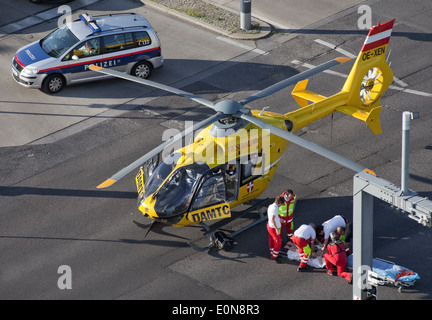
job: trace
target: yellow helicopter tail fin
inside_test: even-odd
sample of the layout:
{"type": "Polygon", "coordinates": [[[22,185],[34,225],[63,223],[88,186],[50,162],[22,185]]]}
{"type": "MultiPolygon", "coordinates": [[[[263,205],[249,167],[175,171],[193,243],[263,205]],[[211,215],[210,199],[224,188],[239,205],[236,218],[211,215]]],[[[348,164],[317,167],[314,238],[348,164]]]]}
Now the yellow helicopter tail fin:
{"type": "Polygon", "coordinates": [[[336,108],[336,110],[352,116],[366,122],[374,134],[381,134],[381,127],[379,119],[379,115],[382,107],[379,106],[380,99],[384,93],[393,81],[393,73],[386,60],[385,55],[394,23],[394,19],[385,23],[372,27],[365,41],[346,81],[341,92],[348,92],[349,94],[345,105],[336,108]]]}
{"type": "Polygon", "coordinates": [[[378,134],[382,133],[381,125],[379,119],[379,117],[382,107],[380,106],[373,108],[367,111],[356,108],[346,105],[345,106],[337,107],[336,110],[351,116],[365,122],[369,127],[374,134],[378,134]]]}
{"type": "Polygon", "coordinates": [[[309,101],[315,103],[323,100],[327,98],[326,97],[315,93],[308,90],[306,90],[307,82],[308,84],[308,79],[304,79],[306,80],[300,81],[298,82],[292,92],[292,95],[296,101],[301,107],[305,107],[309,105],[309,101]]]}

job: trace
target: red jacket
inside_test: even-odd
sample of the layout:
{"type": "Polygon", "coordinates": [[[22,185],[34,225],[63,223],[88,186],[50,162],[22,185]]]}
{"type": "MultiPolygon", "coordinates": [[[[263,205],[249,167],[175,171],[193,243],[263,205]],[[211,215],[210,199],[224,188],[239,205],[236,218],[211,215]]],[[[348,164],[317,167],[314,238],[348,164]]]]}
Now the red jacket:
{"type": "Polygon", "coordinates": [[[339,241],[335,241],[337,242],[330,243],[327,247],[328,254],[334,258],[334,261],[336,265],[342,265],[346,264],[347,260],[347,256],[345,252],[344,243],[343,243],[339,241]]]}

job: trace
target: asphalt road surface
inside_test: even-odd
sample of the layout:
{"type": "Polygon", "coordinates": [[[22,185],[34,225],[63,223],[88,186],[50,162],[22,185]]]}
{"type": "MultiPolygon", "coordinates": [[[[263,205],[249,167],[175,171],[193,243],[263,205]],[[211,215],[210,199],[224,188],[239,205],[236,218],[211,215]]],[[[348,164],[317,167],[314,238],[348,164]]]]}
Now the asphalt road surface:
{"type": "MultiPolygon", "coordinates": [[[[163,132],[169,128],[181,128],[186,120],[198,121],[211,114],[211,110],[184,99],[117,79],[66,88],[57,96],[48,96],[38,91],[19,87],[10,76],[10,61],[16,49],[31,39],[37,39],[54,27],[54,21],[1,38],[0,69],[5,76],[1,78],[2,121],[20,121],[13,132],[2,132],[1,162],[0,299],[53,299],[250,300],[312,299],[335,300],[352,300],[352,288],[344,279],[328,276],[325,269],[314,269],[307,273],[296,273],[298,263],[286,260],[280,265],[269,260],[265,222],[235,237],[238,245],[231,251],[196,252],[186,244],[191,241],[203,245],[208,241],[201,227],[176,228],[156,225],[148,235],[131,221],[146,222],[136,208],[136,193],[133,175],[104,190],[96,190],[96,186],[119,169],[161,143],[163,132]],[[60,129],[70,125],[70,131],[47,130],[47,136],[34,137],[26,126],[55,126],[58,120],[60,129]],[[59,289],[62,266],[68,266],[72,273],[72,289],[59,289]],[[14,138],[14,145],[4,142],[14,138]]],[[[173,85],[215,101],[228,98],[240,100],[253,92],[306,69],[310,65],[316,65],[342,55],[334,47],[356,55],[368,32],[357,28],[359,14],[354,10],[294,33],[281,30],[255,43],[241,42],[242,47],[219,39],[217,35],[207,30],[192,28],[188,23],[139,7],[148,14],[163,43],[166,66],[156,72],[153,80],[173,85]]],[[[403,111],[419,111],[420,119],[411,122],[410,188],[423,196],[432,196],[432,112],[430,108],[432,88],[431,68],[432,28],[429,17],[432,5],[425,1],[418,1],[408,8],[396,5],[394,1],[371,1],[374,23],[397,18],[389,45],[391,66],[398,80],[380,101],[384,108],[381,114],[382,134],[375,137],[363,123],[342,114],[336,114],[311,125],[296,134],[363,164],[375,171],[379,176],[396,184],[400,183],[401,121],[403,111]]],[[[262,198],[272,198],[288,187],[293,189],[299,198],[295,213],[295,226],[312,221],[318,224],[337,214],[352,218],[352,172],[291,144],[274,178],[262,198]]],[[[416,271],[422,278],[401,293],[394,287],[379,286],[379,299],[415,300],[432,298],[431,262],[432,231],[376,199],[374,203],[374,255],[416,271]]],[[[353,63],[348,62],[329,73],[316,74],[309,82],[309,90],[328,96],[339,91],[353,63]]],[[[285,113],[298,107],[288,89],[249,105],[257,110],[269,105],[271,111],[285,113]]],[[[86,11],[122,10],[117,2],[104,1],[86,11]]],[[[250,221],[240,218],[220,228],[227,231],[235,230],[250,221]]]]}

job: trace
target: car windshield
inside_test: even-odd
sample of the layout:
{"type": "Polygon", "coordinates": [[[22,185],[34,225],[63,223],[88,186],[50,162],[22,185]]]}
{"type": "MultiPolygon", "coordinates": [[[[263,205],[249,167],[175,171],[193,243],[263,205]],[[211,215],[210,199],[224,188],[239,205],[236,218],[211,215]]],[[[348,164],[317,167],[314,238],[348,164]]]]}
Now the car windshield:
{"type": "Polygon", "coordinates": [[[209,170],[209,166],[203,163],[199,164],[195,163],[190,165],[178,168],[156,194],[157,198],[156,203],[154,208],[159,217],[168,217],[183,213],[187,211],[192,201],[193,196],[199,182],[203,174],[209,170]]]}
{"type": "Polygon", "coordinates": [[[65,25],[60,28],[53,31],[40,41],[40,44],[43,50],[49,55],[55,58],[59,58],[61,56],[80,40],[70,31],[70,29],[65,25]]]}

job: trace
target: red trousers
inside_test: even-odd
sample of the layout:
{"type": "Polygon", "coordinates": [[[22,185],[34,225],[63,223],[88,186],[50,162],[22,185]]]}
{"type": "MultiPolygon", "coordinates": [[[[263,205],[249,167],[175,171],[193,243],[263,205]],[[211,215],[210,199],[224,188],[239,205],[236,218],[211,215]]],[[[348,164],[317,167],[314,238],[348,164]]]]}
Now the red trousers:
{"type": "Polygon", "coordinates": [[[287,233],[288,241],[292,241],[293,231],[293,221],[292,217],[283,219],[285,218],[280,217],[281,225],[281,231],[280,233],[281,237],[284,230],[286,229],[287,233]],[[286,222],[289,221],[290,219],[290,222],[286,222]]]}
{"type": "Polygon", "coordinates": [[[280,234],[278,235],[276,229],[271,227],[267,223],[267,228],[269,235],[268,239],[269,241],[269,247],[270,251],[271,259],[277,259],[279,254],[280,249],[282,244],[280,234]]]}
{"type": "Polygon", "coordinates": [[[343,250],[343,251],[339,251],[338,253],[333,254],[331,246],[327,247],[330,248],[329,253],[326,253],[323,255],[325,262],[328,271],[333,272],[333,267],[336,266],[338,276],[344,278],[350,282],[351,280],[351,273],[347,272],[345,272],[346,263],[347,259],[346,254],[344,250],[343,249],[343,243],[341,247],[339,250],[343,250]]]}
{"type": "Polygon", "coordinates": [[[302,238],[296,237],[294,234],[291,241],[297,246],[299,254],[300,259],[300,263],[299,267],[304,268],[306,268],[309,257],[311,253],[311,249],[308,241],[302,238]]]}

